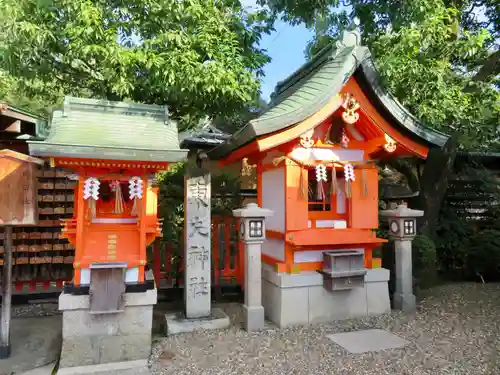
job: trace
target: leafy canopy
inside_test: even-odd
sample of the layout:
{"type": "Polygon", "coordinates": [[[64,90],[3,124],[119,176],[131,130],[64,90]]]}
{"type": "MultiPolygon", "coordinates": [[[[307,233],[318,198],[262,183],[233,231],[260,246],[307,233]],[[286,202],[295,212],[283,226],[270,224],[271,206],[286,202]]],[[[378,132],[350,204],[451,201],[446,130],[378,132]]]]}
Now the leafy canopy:
{"type": "Polygon", "coordinates": [[[500,6],[497,0],[470,1],[466,0],[351,0],[347,1],[333,0],[261,0],[277,14],[282,14],[285,19],[294,24],[302,22],[315,31],[315,36],[307,47],[306,55],[310,58],[333,39],[338,38],[340,32],[357,22],[363,35],[363,41],[370,49],[386,86],[409,110],[429,126],[450,134],[457,132],[460,136],[461,146],[469,149],[481,147],[485,148],[498,147],[500,119],[500,96],[498,88],[500,69],[500,6]]]}
{"type": "Polygon", "coordinates": [[[2,28],[0,32],[0,67],[9,77],[11,88],[32,98],[41,98],[48,103],[60,102],[62,95],[71,95],[169,105],[172,114],[188,124],[192,120],[206,115],[217,116],[235,113],[258,94],[263,65],[269,61],[268,55],[256,46],[263,33],[271,31],[271,24],[266,12],[245,13],[238,0],[181,0],[126,0],[122,1],[104,0],[3,0],[0,5],[2,28]]]}

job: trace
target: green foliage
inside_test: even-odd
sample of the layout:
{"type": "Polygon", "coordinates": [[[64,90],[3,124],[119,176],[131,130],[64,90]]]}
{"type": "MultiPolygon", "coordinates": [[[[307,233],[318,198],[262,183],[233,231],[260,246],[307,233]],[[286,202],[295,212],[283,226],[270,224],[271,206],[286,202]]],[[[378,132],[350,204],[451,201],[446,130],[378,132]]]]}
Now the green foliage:
{"type": "Polygon", "coordinates": [[[180,119],[184,127],[202,116],[215,116],[234,113],[242,109],[245,104],[257,96],[262,68],[270,59],[257,45],[262,35],[271,29],[270,19],[264,11],[248,13],[243,10],[239,1],[227,0],[220,1],[198,0],[181,1],[165,0],[90,1],[86,0],[5,0],[0,3],[2,26],[0,33],[0,67],[17,80],[18,89],[30,97],[40,97],[52,104],[61,100],[61,94],[169,105],[172,115],[180,119]]]}
{"type": "Polygon", "coordinates": [[[363,35],[363,43],[367,45],[375,56],[375,61],[386,86],[413,114],[427,125],[450,134],[459,133],[461,147],[469,149],[499,147],[500,92],[493,87],[498,84],[500,69],[500,54],[497,43],[500,36],[500,16],[497,0],[476,1],[426,0],[411,0],[402,2],[398,0],[351,0],[347,2],[338,0],[262,0],[278,13],[283,12],[285,19],[293,23],[303,23],[317,32],[306,51],[309,58],[330,41],[338,38],[341,32],[358,22],[363,35]],[[486,20],[476,16],[481,10],[486,20]]]}
{"type": "Polygon", "coordinates": [[[467,253],[464,252],[463,243],[467,241],[474,234],[475,230],[474,224],[457,216],[455,210],[449,207],[445,206],[441,211],[438,224],[436,239],[435,243],[437,248],[439,268],[441,272],[447,275],[460,277],[464,276],[464,272],[467,262],[467,253]]]}
{"type": "Polygon", "coordinates": [[[479,233],[490,230],[500,230],[500,207],[498,203],[500,199],[500,191],[497,177],[489,171],[474,163],[460,165],[455,178],[448,190],[447,197],[441,209],[435,242],[438,254],[438,262],[440,270],[445,276],[459,279],[468,278],[477,279],[476,270],[483,267],[477,264],[478,260],[474,254],[483,250],[474,247],[478,242],[470,243],[471,239],[477,237],[479,233]],[[469,208],[474,208],[480,212],[476,214],[471,212],[469,208]]]}
{"type": "Polygon", "coordinates": [[[493,229],[486,229],[474,234],[462,247],[462,252],[467,254],[466,271],[466,275],[471,278],[481,277],[486,281],[496,281],[500,280],[500,231],[493,229]]]}
{"type": "Polygon", "coordinates": [[[413,241],[412,248],[414,275],[417,280],[417,285],[422,289],[430,287],[436,284],[437,280],[437,253],[435,244],[431,239],[424,235],[417,235],[413,241]]]}

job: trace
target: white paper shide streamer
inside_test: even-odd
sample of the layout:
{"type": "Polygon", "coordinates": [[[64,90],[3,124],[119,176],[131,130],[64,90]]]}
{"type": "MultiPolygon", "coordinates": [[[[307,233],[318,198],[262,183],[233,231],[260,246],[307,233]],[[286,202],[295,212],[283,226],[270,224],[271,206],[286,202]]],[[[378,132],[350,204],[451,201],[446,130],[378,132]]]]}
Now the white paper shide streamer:
{"type": "Polygon", "coordinates": [[[96,202],[99,198],[99,193],[100,181],[94,177],[90,177],[85,180],[84,185],[84,199],[89,201],[88,203],[88,207],[93,217],[97,216],[96,215],[96,202]]]}
{"type": "Polygon", "coordinates": [[[316,173],[317,187],[317,199],[320,200],[325,200],[326,195],[325,190],[325,184],[327,181],[327,169],[325,165],[321,164],[317,165],[315,169],[316,173]]]}
{"type": "Polygon", "coordinates": [[[345,188],[346,195],[347,199],[352,197],[352,184],[355,180],[355,175],[354,168],[352,164],[345,164],[344,167],[345,188]]]}
{"type": "Polygon", "coordinates": [[[129,181],[129,198],[134,201],[131,213],[133,216],[137,216],[137,201],[138,199],[142,199],[143,195],[143,182],[141,178],[136,176],[133,176],[129,181]]]}

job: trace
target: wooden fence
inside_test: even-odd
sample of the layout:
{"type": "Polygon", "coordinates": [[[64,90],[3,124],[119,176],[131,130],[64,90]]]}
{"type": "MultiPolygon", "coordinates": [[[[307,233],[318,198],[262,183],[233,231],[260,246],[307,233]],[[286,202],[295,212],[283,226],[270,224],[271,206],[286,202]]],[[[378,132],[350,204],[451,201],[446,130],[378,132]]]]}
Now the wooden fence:
{"type": "MultiPolygon", "coordinates": [[[[211,260],[212,286],[217,287],[231,285],[238,285],[242,287],[243,269],[243,249],[242,244],[239,240],[238,228],[239,221],[233,217],[222,217],[214,216],[212,218],[211,239],[212,237],[211,260]]],[[[179,238],[165,238],[156,241],[153,245],[150,255],[150,267],[153,271],[156,283],[161,288],[182,288],[184,284],[184,233],[181,232],[179,238]]]]}

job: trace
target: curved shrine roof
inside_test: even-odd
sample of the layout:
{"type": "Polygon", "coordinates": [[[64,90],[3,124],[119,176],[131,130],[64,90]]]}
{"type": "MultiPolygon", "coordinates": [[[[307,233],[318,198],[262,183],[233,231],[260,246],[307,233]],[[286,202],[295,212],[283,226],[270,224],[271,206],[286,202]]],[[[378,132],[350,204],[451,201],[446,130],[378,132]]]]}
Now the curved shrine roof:
{"type": "Polygon", "coordinates": [[[379,82],[371,54],[367,47],[360,45],[361,35],[356,31],[347,31],[342,34],[342,39],[326,47],[311,60],[305,64],[285,80],[278,83],[271,97],[270,108],[259,117],[250,121],[245,127],[236,133],[224,144],[216,148],[209,153],[212,158],[223,158],[233,151],[262,136],[288,128],[315,114],[340,93],[343,87],[353,75],[358,80],[370,98],[382,113],[391,120],[392,125],[431,147],[442,147],[448,138],[446,135],[425,127],[400,104],[394,96],[384,90],[379,82]]]}

